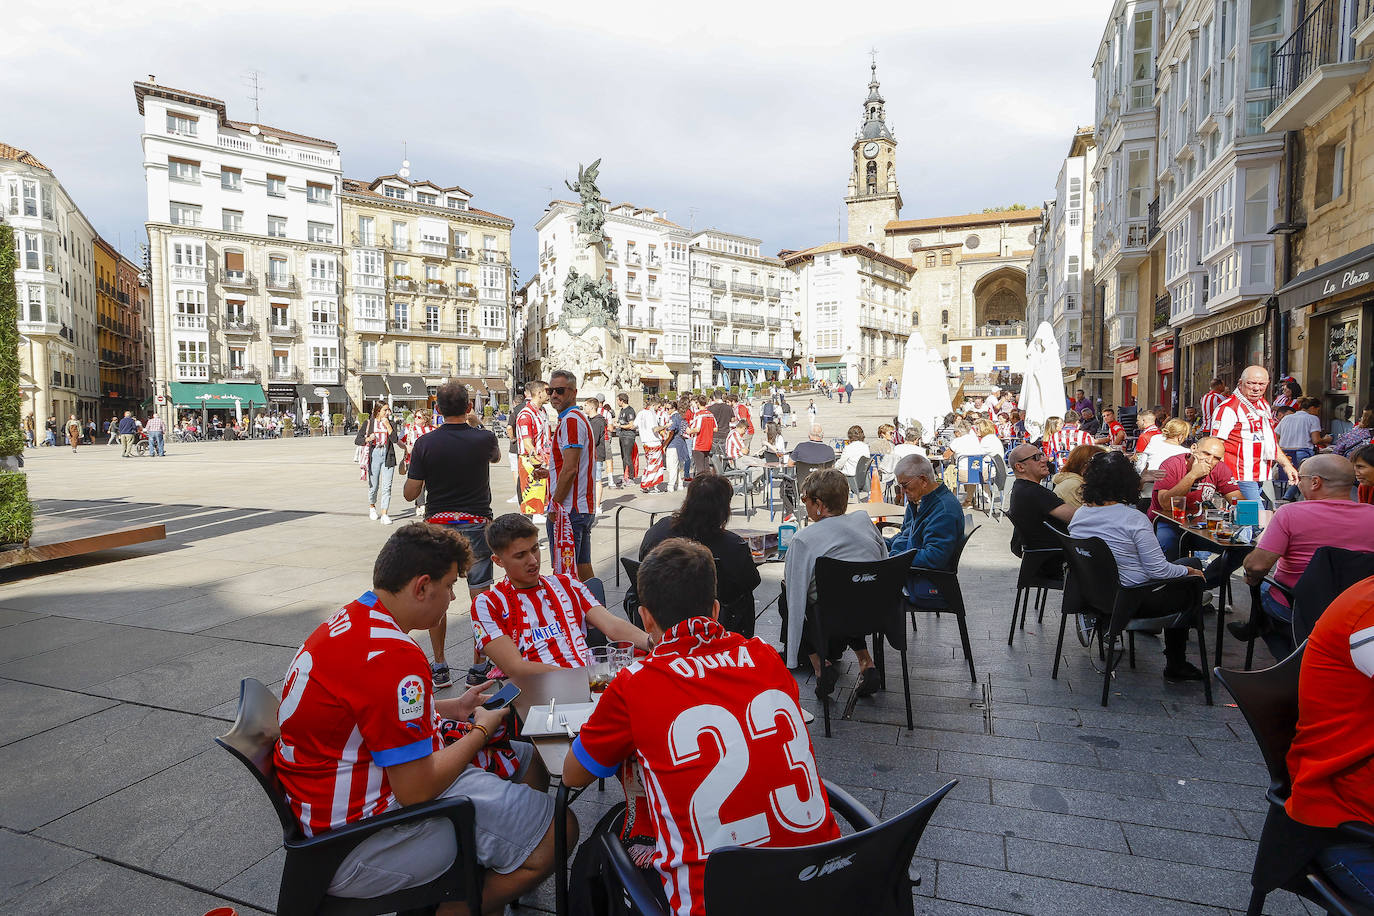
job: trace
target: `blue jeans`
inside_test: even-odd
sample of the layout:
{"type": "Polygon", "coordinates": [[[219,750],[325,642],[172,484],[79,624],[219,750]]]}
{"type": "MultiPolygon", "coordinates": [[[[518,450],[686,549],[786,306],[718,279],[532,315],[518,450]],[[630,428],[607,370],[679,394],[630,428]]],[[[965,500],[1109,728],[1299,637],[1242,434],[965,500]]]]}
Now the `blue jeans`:
{"type": "MultiPolygon", "coordinates": [[[[1277,467],[1276,472],[1276,489],[1286,487],[1281,495],[1284,500],[1297,500],[1300,493],[1296,480],[1289,480],[1287,473],[1282,467],[1277,467]]],[[[1282,449],[1289,458],[1295,467],[1300,469],[1302,462],[1313,455],[1313,450],[1309,448],[1302,448],[1298,449],[1282,449]]]]}
{"type": "Polygon", "coordinates": [[[1321,851],[1317,857],[1318,864],[1339,890],[1366,908],[1374,907],[1374,847],[1362,844],[1349,844],[1329,847],[1321,851]]]}
{"type": "Polygon", "coordinates": [[[394,468],[384,466],[388,449],[373,447],[370,453],[368,482],[369,486],[369,504],[377,508],[381,514],[387,514],[391,495],[394,468]]]}
{"type": "Polygon", "coordinates": [[[159,456],[165,456],[165,437],[163,432],[153,432],[148,434],[149,446],[149,455],[154,457],[159,456]]]}
{"type": "Polygon", "coordinates": [[[1262,507],[1268,507],[1269,505],[1263,494],[1261,487],[1261,482],[1255,481],[1241,481],[1237,480],[1236,483],[1240,490],[1240,498],[1243,500],[1259,502],[1262,507]]]}
{"type": "MultiPolygon", "coordinates": [[[[575,563],[589,565],[591,561],[590,531],[595,521],[595,515],[591,513],[570,512],[569,516],[574,538],[574,551],[575,563]]],[[[551,505],[546,515],[546,530],[549,540],[551,552],[554,544],[554,513],[551,505]]]]}
{"type": "Polygon", "coordinates": [[[1292,608],[1278,600],[1269,584],[1264,582],[1260,588],[1262,609],[1273,625],[1264,632],[1262,637],[1275,659],[1282,659],[1290,655],[1295,648],[1292,635],[1292,608]]]}
{"type": "Polygon", "coordinates": [[[934,585],[928,580],[923,578],[915,579],[909,577],[904,590],[907,597],[916,608],[936,610],[948,608],[948,604],[934,585]]]}

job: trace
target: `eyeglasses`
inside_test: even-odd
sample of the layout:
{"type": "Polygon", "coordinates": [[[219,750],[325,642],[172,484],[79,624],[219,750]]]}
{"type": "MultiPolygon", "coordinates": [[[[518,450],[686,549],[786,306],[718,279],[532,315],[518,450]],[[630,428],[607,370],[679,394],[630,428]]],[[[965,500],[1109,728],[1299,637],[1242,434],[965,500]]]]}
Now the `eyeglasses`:
{"type": "Polygon", "coordinates": [[[1013,460],[1013,464],[1019,464],[1028,461],[1043,461],[1048,462],[1049,459],[1042,453],[1034,453],[1023,456],[1022,458],[1013,460]]]}
{"type": "Polygon", "coordinates": [[[560,395],[572,389],[565,386],[550,386],[549,389],[550,393],[560,395]]]}

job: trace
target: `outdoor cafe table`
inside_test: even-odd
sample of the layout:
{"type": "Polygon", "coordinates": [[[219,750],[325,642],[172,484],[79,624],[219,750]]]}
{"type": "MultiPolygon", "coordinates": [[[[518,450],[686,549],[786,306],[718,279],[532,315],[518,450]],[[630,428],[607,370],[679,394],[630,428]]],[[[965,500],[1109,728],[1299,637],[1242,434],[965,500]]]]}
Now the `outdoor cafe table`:
{"type": "Polygon", "coordinates": [[[618,559],[621,555],[620,536],[621,514],[623,510],[630,509],[648,514],[650,528],[655,523],[657,516],[674,512],[680,508],[685,495],[683,492],[673,491],[664,493],[631,494],[627,497],[615,497],[616,501],[606,500],[602,506],[614,507],[614,524],[615,554],[617,561],[615,572],[615,584],[619,586],[621,573],[618,559]]]}
{"type": "Polygon", "coordinates": [[[788,477],[786,467],[782,462],[768,461],[762,457],[745,455],[735,459],[736,466],[745,469],[751,468],[762,469],[765,481],[766,500],[771,522],[775,514],[773,499],[773,486],[776,472],[782,471],[782,477],[788,477]]]}
{"type": "MultiPolygon", "coordinates": [[[[1224,540],[1217,537],[1213,531],[1177,521],[1172,516],[1161,513],[1157,517],[1181,530],[1180,548],[1191,551],[1199,549],[1210,552],[1247,554],[1253,550],[1264,525],[1272,516],[1272,511],[1262,510],[1260,514],[1261,525],[1256,527],[1255,535],[1249,543],[1237,542],[1233,539],[1224,540]],[[1189,538],[1201,543],[1195,546],[1189,542],[1189,538]]],[[[1229,577],[1223,584],[1224,591],[1218,601],[1214,662],[1219,667],[1222,661],[1222,647],[1225,630],[1225,600],[1230,594],[1229,577]]],[[[1263,613],[1259,584],[1249,585],[1252,615],[1263,613]]]]}

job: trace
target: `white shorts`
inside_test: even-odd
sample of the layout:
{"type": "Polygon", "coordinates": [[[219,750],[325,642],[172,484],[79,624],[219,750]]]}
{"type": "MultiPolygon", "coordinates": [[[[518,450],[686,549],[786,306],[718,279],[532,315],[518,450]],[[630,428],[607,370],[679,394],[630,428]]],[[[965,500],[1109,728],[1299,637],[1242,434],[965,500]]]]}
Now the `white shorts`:
{"type": "MultiPolygon", "coordinates": [[[[498,874],[509,874],[528,859],[551,826],[555,805],[553,796],[535,790],[518,782],[527,771],[535,750],[529,743],[517,741],[510,744],[522,762],[516,775],[510,781],[469,765],[439,797],[468,796],[475,806],[476,857],[479,863],[498,874]]],[[[433,881],[450,868],[457,853],[457,842],[450,822],[445,818],[433,818],[385,829],[363,841],[342,861],[327,892],[333,896],[356,898],[376,897],[433,881]]]]}

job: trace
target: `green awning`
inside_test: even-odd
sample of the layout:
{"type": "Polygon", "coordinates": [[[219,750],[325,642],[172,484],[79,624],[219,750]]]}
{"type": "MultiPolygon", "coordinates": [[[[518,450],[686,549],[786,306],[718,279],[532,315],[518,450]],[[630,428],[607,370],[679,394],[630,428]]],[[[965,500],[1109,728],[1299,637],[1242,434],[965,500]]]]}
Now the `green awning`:
{"type": "Polygon", "coordinates": [[[841,363],[818,363],[813,367],[818,370],[841,369],[845,368],[847,364],[841,363]]]}
{"type": "Polygon", "coordinates": [[[236,402],[243,408],[266,406],[268,402],[262,387],[256,384],[228,383],[189,383],[171,382],[170,387],[170,396],[174,407],[190,407],[233,408],[236,402]]]}

